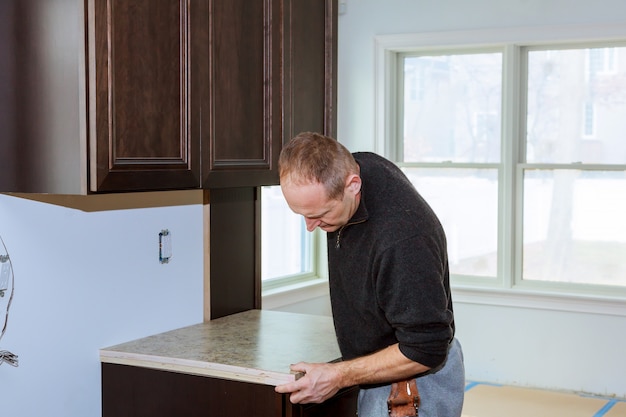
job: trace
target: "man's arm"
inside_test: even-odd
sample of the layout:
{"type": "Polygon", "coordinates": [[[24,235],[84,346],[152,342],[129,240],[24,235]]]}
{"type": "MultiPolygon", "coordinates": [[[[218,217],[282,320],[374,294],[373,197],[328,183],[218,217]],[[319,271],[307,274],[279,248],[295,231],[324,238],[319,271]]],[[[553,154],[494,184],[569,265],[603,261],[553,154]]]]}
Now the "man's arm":
{"type": "Polygon", "coordinates": [[[290,399],[291,403],[320,403],[333,396],[342,388],[357,385],[383,383],[404,379],[428,371],[430,368],[407,358],[401,353],[397,343],[373,354],[351,360],[334,363],[309,363],[301,362],[291,366],[291,371],[304,372],[304,376],[294,382],[276,386],[276,393],[291,393],[290,399]]]}

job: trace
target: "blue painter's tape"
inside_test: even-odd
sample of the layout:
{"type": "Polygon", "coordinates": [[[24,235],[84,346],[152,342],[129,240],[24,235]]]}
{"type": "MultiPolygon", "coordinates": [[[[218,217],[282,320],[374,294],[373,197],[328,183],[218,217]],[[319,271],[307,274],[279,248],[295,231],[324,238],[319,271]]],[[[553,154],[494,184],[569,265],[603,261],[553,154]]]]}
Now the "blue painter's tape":
{"type": "Polygon", "coordinates": [[[470,381],[472,382],[468,382],[465,387],[465,392],[466,392],[471,389],[478,385],[483,385],[496,387],[500,387],[503,385],[501,384],[490,383],[484,382],[480,382],[470,381]]]}
{"type": "Polygon", "coordinates": [[[480,384],[477,382],[469,382],[465,387],[465,392],[466,392],[478,385],[480,384]]]}
{"type": "Polygon", "coordinates": [[[595,413],[593,417],[601,417],[605,415],[617,402],[616,400],[609,400],[596,414],[595,413]]]}

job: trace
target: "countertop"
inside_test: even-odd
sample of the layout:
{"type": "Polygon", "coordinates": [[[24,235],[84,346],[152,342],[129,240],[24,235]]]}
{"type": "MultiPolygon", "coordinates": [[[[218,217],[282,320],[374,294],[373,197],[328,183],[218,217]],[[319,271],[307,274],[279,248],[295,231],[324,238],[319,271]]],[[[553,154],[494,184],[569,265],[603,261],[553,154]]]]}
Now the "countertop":
{"type": "Polygon", "coordinates": [[[139,339],[99,350],[101,362],[128,365],[270,385],[277,385],[294,380],[299,376],[289,370],[289,366],[300,361],[329,363],[340,360],[341,355],[336,340],[331,317],[262,310],[251,310],[198,324],[139,339]]]}

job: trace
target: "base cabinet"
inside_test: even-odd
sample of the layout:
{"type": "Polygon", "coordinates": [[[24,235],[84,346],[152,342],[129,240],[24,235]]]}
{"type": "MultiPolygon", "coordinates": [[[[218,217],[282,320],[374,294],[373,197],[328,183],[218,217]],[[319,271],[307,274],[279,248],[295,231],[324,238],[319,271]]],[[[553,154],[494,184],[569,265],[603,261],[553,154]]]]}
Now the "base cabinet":
{"type": "Polygon", "coordinates": [[[123,365],[102,363],[102,417],[194,417],[198,416],[227,417],[233,416],[264,417],[355,417],[358,391],[357,387],[340,391],[336,396],[321,404],[294,405],[290,403],[287,395],[275,393],[273,386],[201,376],[123,365]]]}

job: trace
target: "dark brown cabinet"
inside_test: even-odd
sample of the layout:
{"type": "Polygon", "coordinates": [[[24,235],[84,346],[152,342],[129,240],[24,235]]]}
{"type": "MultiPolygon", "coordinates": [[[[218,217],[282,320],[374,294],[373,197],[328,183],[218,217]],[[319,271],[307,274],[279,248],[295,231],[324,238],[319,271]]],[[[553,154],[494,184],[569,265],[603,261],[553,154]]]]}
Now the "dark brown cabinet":
{"type": "Polygon", "coordinates": [[[209,108],[203,129],[211,133],[205,138],[202,154],[203,188],[251,186],[277,184],[277,159],[283,143],[301,131],[317,131],[333,136],[335,129],[337,0],[268,0],[258,1],[240,0],[218,1],[214,0],[210,2],[209,47],[209,70],[205,108],[209,108]]]}
{"type": "Polygon", "coordinates": [[[180,189],[246,187],[278,183],[276,164],[282,143],[303,129],[335,134],[337,0],[65,0],[6,0],[0,22],[8,28],[0,41],[4,56],[9,57],[0,64],[0,73],[12,88],[0,94],[2,158],[0,168],[0,192],[35,192],[69,194],[180,189]]]}
{"type": "Polygon", "coordinates": [[[203,76],[202,48],[205,48],[207,10],[202,1],[102,0],[87,1],[88,93],[88,135],[90,148],[90,191],[112,191],[193,188],[200,187],[201,103],[203,76]]]}
{"type": "Polygon", "coordinates": [[[204,128],[207,134],[203,139],[202,158],[202,183],[204,188],[269,184],[276,181],[275,176],[276,157],[282,145],[281,60],[282,51],[281,28],[283,0],[248,1],[244,0],[227,1],[209,1],[209,29],[207,46],[208,58],[207,90],[204,95],[206,112],[204,120],[204,128]]]}
{"type": "Polygon", "coordinates": [[[354,387],[340,392],[332,398],[321,404],[294,405],[289,402],[288,396],[275,393],[273,386],[227,380],[124,365],[102,363],[102,417],[186,417],[207,416],[222,417],[239,416],[262,417],[352,417],[356,416],[358,388],[354,387]]]}

